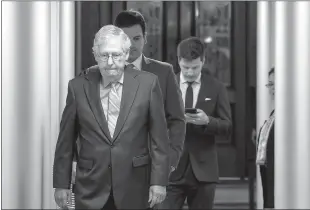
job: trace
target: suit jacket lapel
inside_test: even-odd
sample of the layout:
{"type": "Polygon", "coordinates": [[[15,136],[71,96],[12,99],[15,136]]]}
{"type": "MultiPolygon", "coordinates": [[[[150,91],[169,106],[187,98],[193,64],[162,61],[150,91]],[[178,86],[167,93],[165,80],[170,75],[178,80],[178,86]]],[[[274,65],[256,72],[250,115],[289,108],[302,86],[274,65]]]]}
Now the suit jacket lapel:
{"type": "Polygon", "coordinates": [[[196,108],[202,108],[205,102],[205,97],[208,96],[212,96],[212,92],[213,90],[212,85],[210,88],[210,82],[208,80],[208,75],[204,74],[206,73],[201,73],[201,85],[198,96],[196,106],[196,108]]]}
{"type": "Polygon", "coordinates": [[[111,138],[107,123],[101,103],[100,96],[100,81],[101,75],[99,69],[97,70],[99,71],[90,72],[87,74],[86,79],[88,79],[88,82],[84,83],[84,90],[88,100],[91,109],[94,114],[95,117],[103,132],[109,141],[106,142],[111,143],[112,138],[111,138]]]}
{"type": "Polygon", "coordinates": [[[178,73],[176,79],[177,77],[177,82],[180,86],[180,73],[178,73]]]}
{"type": "Polygon", "coordinates": [[[142,56],[142,68],[141,66],[142,69],[141,70],[149,72],[152,72],[152,68],[150,68],[150,60],[146,57],[143,55],[142,56]]]}
{"type": "MultiPolygon", "coordinates": [[[[208,80],[208,76],[204,73],[202,71],[201,76],[201,86],[198,95],[197,102],[195,107],[197,108],[201,108],[203,107],[204,99],[205,96],[212,96],[212,87],[208,87],[210,82],[208,80]]],[[[177,76],[177,81],[179,85],[180,83],[180,73],[178,73],[177,76]]]]}
{"type": "Polygon", "coordinates": [[[136,75],[136,70],[133,70],[127,67],[124,72],[124,78],[121,103],[120,110],[120,111],[117,122],[113,137],[113,141],[115,141],[123,127],[128,115],[129,114],[137,92],[139,85],[138,81],[134,78],[136,75]]]}

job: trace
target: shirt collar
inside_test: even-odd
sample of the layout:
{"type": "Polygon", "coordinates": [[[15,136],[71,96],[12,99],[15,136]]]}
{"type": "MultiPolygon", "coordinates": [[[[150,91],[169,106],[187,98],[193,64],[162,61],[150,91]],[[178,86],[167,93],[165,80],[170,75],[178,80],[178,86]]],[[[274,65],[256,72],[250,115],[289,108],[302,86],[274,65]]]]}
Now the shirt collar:
{"type": "MultiPolygon", "coordinates": [[[[188,82],[182,73],[181,71],[180,76],[180,83],[183,84],[188,82]]],[[[195,83],[200,84],[201,82],[201,71],[199,75],[197,78],[194,82],[195,83]]]]}
{"type": "MultiPolygon", "coordinates": [[[[124,79],[124,73],[123,71],[121,78],[117,81],[115,82],[118,83],[119,83],[123,85],[124,79]]],[[[103,85],[104,89],[105,88],[111,83],[109,82],[104,81],[103,77],[102,80],[103,82],[100,83],[103,85]]]]}
{"type": "MultiPolygon", "coordinates": [[[[139,70],[141,70],[142,66],[142,54],[134,61],[130,63],[132,64],[139,70]]],[[[128,62],[126,62],[126,65],[131,64],[128,62]]]]}

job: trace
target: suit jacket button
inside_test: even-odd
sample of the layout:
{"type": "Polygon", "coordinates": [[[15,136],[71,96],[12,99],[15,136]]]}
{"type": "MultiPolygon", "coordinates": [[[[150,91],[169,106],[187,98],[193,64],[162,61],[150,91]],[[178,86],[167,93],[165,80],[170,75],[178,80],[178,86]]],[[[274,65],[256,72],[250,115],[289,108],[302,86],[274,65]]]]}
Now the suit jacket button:
{"type": "Polygon", "coordinates": [[[109,163],[108,168],[110,168],[111,170],[111,165],[109,163]]]}
{"type": "Polygon", "coordinates": [[[110,147],[113,148],[114,146],[115,145],[111,144],[110,147]]]}

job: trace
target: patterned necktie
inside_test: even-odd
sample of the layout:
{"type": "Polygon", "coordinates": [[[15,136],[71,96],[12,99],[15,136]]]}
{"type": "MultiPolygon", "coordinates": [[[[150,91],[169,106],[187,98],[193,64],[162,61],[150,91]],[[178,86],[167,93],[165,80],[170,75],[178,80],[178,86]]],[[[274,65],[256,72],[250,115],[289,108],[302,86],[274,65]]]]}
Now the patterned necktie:
{"type": "Polygon", "coordinates": [[[118,89],[120,85],[120,83],[111,83],[111,90],[109,91],[108,100],[108,109],[107,116],[108,126],[110,133],[111,137],[113,137],[116,125],[120,110],[120,105],[121,99],[118,93],[118,89]]]}

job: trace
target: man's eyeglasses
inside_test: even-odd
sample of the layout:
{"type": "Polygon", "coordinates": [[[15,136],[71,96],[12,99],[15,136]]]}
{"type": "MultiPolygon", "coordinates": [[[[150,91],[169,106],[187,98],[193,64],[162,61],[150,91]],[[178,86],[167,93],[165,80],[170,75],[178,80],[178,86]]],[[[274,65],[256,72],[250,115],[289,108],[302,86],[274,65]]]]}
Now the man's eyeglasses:
{"type": "Polygon", "coordinates": [[[274,86],[274,83],[272,82],[270,82],[265,85],[268,89],[269,88],[274,86]]]}
{"type": "Polygon", "coordinates": [[[114,53],[110,54],[106,54],[96,55],[97,59],[101,61],[105,61],[103,62],[107,61],[111,56],[114,62],[115,61],[119,61],[123,55],[123,53],[114,53]]]}

